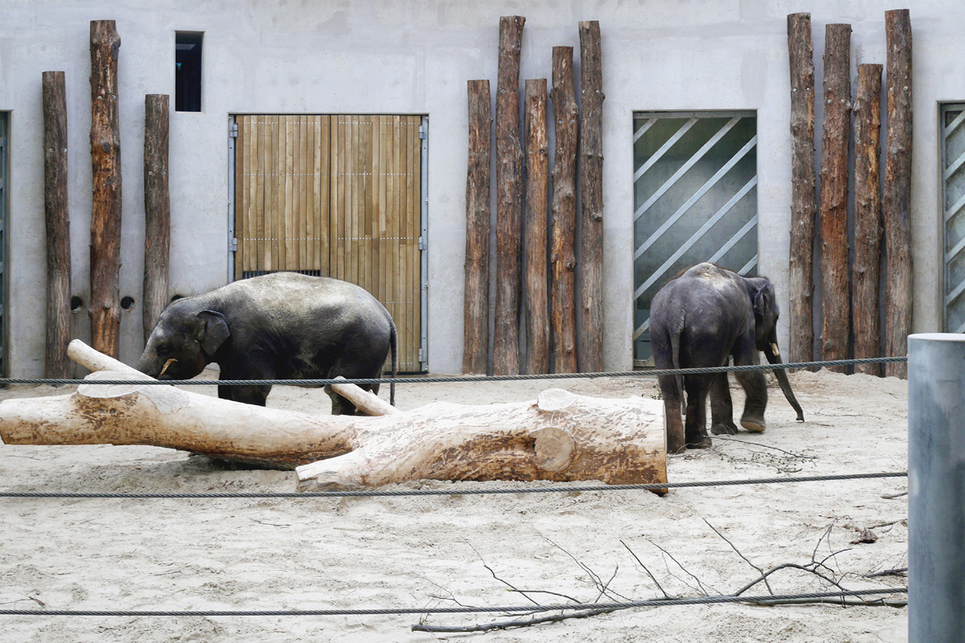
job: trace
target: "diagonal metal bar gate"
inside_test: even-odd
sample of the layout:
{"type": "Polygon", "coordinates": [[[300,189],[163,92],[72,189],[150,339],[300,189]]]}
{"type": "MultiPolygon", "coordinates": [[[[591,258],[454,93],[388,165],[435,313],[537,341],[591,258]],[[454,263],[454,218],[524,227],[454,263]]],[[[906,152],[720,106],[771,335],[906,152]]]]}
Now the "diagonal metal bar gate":
{"type": "Polygon", "coordinates": [[[669,113],[634,114],[634,311],[634,367],[646,366],[651,356],[649,341],[649,311],[652,298],[664,283],[685,268],[702,261],[711,261],[745,275],[755,273],[757,265],[757,152],[756,117],[755,112],[669,113]]]}
{"type": "Polygon", "coordinates": [[[954,333],[965,332],[965,274],[965,104],[948,104],[941,106],[942,196],[944,235],[944,306],[945,330],[954,333]]]}

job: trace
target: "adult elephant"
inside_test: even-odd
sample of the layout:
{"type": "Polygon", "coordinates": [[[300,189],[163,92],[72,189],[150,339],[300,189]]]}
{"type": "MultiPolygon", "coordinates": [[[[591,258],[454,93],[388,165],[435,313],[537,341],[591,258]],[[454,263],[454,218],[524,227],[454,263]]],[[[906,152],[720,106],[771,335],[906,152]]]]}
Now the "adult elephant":
{"type": "MultiPolygon", "coordinates": [[[[201,295],[174,300],[161,314],[136,368],[158,379],[188,379],[200,373],[208,363],[219,363],[221,380],[326,379],[342,376],[349,378],[380,378],[389,351],[393,377],[397,370],[397,329],[389,313],[376,298],[359,286],[335,279],[282,272],[237,281],[201,295]]],[[[264,406],[271,385],[219,385],[220,398],[264,406]]],[[[327,387],[333,414],[356,414],[355,406],[327,387]]],[[[361,385],[363,389],[378,393],[378,383],[361,385]]],[[[394,384],[390,395],[394,404],[394,384]]]]}
{"type": "MultiPolygon", "coordinates": [[[[747,278],[710,263],[702,263],[688,269],[667,283],[654,297],[651,304],[650,333],[655,366],[659,369],[671,369],[726,366],[730,356],[738,366],[758,364],[761,350],[772,365],[782,363],[777,342],[776,325],[779,315],[773,285],[764,277],[747,278]]],[[[706,399],[710,392],[713,434],[736,433],[737,428],[733,421],[733,409],[726,373],[685,375],[660,375],[658,379],[666,411],[668,451],[674,453],[687,448],[707,448],[712,442],[706,431],[706,399]],[[680,405],[686,390],[686,426],[682,422],[680,405]]],[[[764,413],[767,401],[767,388],[762,371],[735,371],[736,378],[747,394],[741,424],[749,431],[760,432],[765,429],[764,413]]],[[[775,369],[775,374],[784,394],[797,413],[797,421],[804,421],[803,412],[791,389],[785,369],[775,369]]]]}

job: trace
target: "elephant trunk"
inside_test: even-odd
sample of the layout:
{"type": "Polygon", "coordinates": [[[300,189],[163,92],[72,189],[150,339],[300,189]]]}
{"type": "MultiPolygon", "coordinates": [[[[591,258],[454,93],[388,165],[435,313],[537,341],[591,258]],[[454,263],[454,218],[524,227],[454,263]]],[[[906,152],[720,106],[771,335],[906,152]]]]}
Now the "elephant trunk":
{"type": "MultiPolygon", "coordinates": [[[[786,369],[775,369],[774,373],[785,396],[788,401],[797,413],[797,421],[804,422],[804,416],[803,411],[792,390],[789,381],[786,369]]],[[[770,364],[783,364],[778,347],[776,333],[772,332],[768,342],[763,351],[767,359],[770,364]]]]}

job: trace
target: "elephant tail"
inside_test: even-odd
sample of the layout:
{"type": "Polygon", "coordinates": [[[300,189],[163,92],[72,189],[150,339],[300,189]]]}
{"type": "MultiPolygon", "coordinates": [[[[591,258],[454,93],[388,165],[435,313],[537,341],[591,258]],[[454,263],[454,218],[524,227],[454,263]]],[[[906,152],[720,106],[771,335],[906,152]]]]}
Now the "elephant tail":
{"type": "MultiPolygon", "coordinates": [[[[671,328],[670,337],[672,364],[672,368],[677,371],[681,368],[680,359],[680,337],[685,325],[685,320],[681,319],[680,324],[671,328]]],[[[674,374],[674,377],[678,391],[678,398],[680,409],[680,417],[683,418],[686,414],[686,403],[685,396],[684,377],[679,372],[674,374]]]]}
{"type": "MultiPolygon", "coordinates": [[[[390,340],[391,362],[391,377],[394,379],[397,375],[398,368],[397,345],[397,328],[390,316],[390,340]]],[[[393,380],[390,384],[390,403],[393,407],[395,404],[395,389],[396,385],[393,380]]]]}

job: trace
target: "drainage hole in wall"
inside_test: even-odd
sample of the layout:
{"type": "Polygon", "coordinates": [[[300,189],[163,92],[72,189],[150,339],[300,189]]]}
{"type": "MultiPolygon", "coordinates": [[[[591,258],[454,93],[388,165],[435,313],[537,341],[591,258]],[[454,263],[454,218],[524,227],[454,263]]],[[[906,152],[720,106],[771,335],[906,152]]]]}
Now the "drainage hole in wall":
{"type": "Polygon", "coordinates": [[[70,302],[70,308],[71,312],[75,313],[81,311],[84,305],[83,299],[79,296],[72,296],[70,302]]]}
{"type": "Polygon", "coordinates": [[[128,296],[124,296],[120,302],[121,308],[126,311],[131,309],[135,306],[135,301],[132,297],[128,296]]]}

